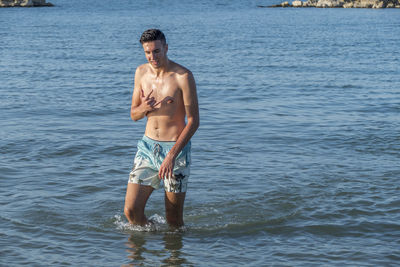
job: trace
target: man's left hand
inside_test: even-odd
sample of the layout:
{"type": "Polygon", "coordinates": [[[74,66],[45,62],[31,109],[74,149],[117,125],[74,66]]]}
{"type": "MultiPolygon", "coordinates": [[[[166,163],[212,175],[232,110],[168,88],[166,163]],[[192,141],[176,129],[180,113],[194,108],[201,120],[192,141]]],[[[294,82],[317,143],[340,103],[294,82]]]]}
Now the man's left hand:
{"type": "Polygon", "coordinates": [[[159,174],[159,179],[172,178],[173,176],[173,172],[175,160],[176,159],[168,154],[165,158],[163,162],[160,167],[159,174]]]}

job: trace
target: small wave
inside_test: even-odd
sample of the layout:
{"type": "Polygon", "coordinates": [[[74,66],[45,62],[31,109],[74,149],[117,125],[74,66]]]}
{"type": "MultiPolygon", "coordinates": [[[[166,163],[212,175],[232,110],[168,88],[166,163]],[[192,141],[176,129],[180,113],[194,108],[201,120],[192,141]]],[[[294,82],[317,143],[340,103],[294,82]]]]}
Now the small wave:
{"type": "Polygon", "coordinates": [[[362,89],[362,86],[358,85],[350,84],[345,84],[341,86],[341,88],[346,89],[362,89]]]}
{"type": "Polygon", "coordinates": [[[149,221],[153,222],[144,226],[134,225],[130,224],[129,222],[123,219],[121,215],[115,215],[114,218],[114,223],[116,226],[118,230],[125,231],[149,232],[162,231],[168,227],[167,223],[164,217],[161,216],[157,214],[153,214],[155,215],[149,216],[149,221]]]}

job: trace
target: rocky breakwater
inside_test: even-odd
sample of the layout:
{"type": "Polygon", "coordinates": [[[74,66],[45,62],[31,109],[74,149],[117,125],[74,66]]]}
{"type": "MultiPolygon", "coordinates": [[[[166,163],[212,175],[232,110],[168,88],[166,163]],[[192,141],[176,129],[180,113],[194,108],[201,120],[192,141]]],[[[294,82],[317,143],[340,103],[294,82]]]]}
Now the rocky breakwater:
{"type": "Polygon", "coordinates": [[[50,3],[45,0],[0,0],[0,7],[35,7],[48,6],[52,6],[54,5],[50,3]]]}
{"type": "Polygon", "coordinates": [[[303,7],[329,8],[400,8],[400,0],[310,0],[304,1],[296,0],[291,3],[287,2],[287,1],[280,4],[269,6],[258,6],[261,7],[296,7],[294,8],[303,7]]]}

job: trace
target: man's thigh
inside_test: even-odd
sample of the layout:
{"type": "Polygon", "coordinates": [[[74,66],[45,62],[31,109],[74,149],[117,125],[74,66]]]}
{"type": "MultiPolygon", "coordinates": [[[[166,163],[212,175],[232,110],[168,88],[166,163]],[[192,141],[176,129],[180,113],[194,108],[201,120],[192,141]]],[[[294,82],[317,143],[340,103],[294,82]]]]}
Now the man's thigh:
{"type": "Polygon", "coordinates": [[[146,205],[147,201],[154,189],[153,187],[149,186],[142,185],[134,183],[128,183],[125,200],[125,207],[128,208],[137,208],[144,209],[145,205],[146,205]]]}

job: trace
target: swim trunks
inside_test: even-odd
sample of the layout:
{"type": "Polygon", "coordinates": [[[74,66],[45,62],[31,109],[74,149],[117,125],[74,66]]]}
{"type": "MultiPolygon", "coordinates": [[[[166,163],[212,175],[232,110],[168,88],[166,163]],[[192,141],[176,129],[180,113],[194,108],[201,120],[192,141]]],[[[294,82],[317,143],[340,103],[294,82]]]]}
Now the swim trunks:
{"type": "Polygon", "coordinates": [[[164,184],[165,191],[177,193],[186,192],[188,180],[190,172],[191,152],[191,144],[189,140],[188,144],[181,151],[176,158],[173,172],[174,174],[172,178],[159,179],[158,174],[161,165],[166,156],[175,143],[174,141],[160,141],[154,140],[144,135],[143,138],[137,142],[137,152],[135,156],[134,163],[132,170],[130,173],[128,182],[138,184],[151,186],[155,189],[160,189],[162,180],[164,184]]]}

